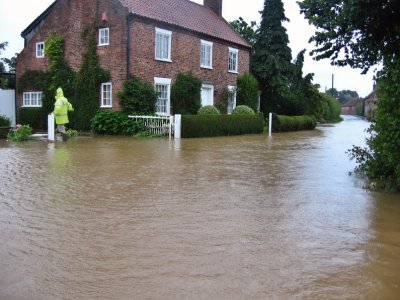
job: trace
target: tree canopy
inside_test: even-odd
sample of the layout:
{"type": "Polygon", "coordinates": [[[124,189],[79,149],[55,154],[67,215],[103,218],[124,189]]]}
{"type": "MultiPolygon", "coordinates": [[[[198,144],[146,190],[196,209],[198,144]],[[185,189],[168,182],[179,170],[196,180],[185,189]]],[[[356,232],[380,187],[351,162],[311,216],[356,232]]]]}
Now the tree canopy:
{"type": "Polygon", "coordinates": [[[297,2],[302,12],[312,25],[316,26],[319,29],[309,41],[315,43],[316,47],[311,53],[317,60],[329,58],[333,65],[343,66],[348,65],[354,68],[361,68],[365,74],[373,65],[381,62],[386,58],[394,56],[399,56],[400,42],[400,1],[396,0],[353,0],[349,1],[341,0],[305,0],[297,2]]]}

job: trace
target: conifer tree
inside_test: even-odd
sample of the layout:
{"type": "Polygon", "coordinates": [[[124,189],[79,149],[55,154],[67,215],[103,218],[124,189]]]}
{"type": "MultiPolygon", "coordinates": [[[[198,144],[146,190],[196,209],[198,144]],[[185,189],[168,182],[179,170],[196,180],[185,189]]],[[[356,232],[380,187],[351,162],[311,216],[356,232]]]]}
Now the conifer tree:
{"type": "Polygon", "coordinates": [[[252,60],[252,71],[260,83],[260,88],[262,93],[261,100],[261,109],[264,113],[271,111],[290,114],[290,112],[285,111],[287,107],[291,106],[286,102],[290,102],[293,97],[289,88],[289,81],[293,67],[291,63],[292,55],[289,46],[289,39],[285,28],[282,23],[290,20],[286,18],[282,0],[265,0],[261,23],[257,33],[256,41],[254,47],[254,54],[252,60]]]}

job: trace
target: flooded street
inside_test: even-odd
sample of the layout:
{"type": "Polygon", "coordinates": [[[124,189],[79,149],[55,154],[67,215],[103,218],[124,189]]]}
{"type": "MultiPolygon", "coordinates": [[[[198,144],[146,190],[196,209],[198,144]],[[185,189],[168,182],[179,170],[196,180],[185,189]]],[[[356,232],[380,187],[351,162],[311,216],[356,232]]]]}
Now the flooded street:
{"type": "Polygon", "coordinates": [[[355,166],[344,152],[354,145],[363,145],[368,123],[357,119],[350,119],[332,127],[320,127],[313,131],[275,134],[270,138],[265,135],[183,140],[141,139],[126,137],[81,137],[53,144],[42,141],[10,143],[0,139],[0,299],[275,299],[400,299],[400,196],[365,191],[363,181],[349,174],[355,166]]]}

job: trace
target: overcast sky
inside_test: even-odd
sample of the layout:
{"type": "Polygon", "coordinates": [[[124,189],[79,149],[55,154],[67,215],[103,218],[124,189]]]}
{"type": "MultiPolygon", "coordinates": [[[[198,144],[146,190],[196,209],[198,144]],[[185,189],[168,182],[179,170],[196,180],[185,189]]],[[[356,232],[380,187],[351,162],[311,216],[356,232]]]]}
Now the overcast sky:
{"type": "MultiPolygon", "coordinates": [[[[303,73],[314,73],[314,83],[321,84],[321,91],[332,86],[332,73],[334,76],[334,87],[338,90],[354,90],[358,92],[361,97],[367,96],[372,90],[373,80],[372,71],[366,75],[360,75],[361,71],[348,68],[340,68],[331,66],[328,60],[316,62],[307,54],[313,49],[313,45],[307,43],[314,30],[303,17],[299,12],[299,8],[295,0],[283,0],[286,15],[291,21],[284,24],[288,32],[293,59],[303,49],[307,49],[307,53],[303,73]]],[[[20,52],[23,47],[23,40],[20,35],[23,30],[53,2],[53,0],[0,0],[0,43],[7,41],[9,45],[6,50],[1,52],[0,57],[5,57],[9,58],[20,52]]],[[[260,19],[259,11],[263,9],[264,0],[224,0],[223,5],[223,15],[226,20],[231,21],[241,17],[249,23],[254,20],[259,23],[260,19]]],[[[202,4],[204,0],[192,0],[195,2],[202,4]]]]}

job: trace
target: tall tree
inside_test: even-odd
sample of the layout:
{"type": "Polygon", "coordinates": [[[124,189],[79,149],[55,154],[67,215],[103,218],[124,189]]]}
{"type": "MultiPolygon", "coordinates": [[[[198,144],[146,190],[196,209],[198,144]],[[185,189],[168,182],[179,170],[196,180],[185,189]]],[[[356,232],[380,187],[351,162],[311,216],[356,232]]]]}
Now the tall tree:
{"type": "Polygon", "coordinates": [[[289,39],[285,28],[282,23],[289,20],[285,15],[283,4],[281,0],[265,0],[261,23],[257,33],[256,41],[254,45],[254,53],[252,61],[252,71],[260,83],[260,88],[262,93],[261,100],[261,109],[264,113],[270,110],[280,113],[285,113],[285,104],[291,98],[288,81],[292,70],[291,58],[292,60],[291,50],[288,45],[289,39]]]}
{"type": "Polygon", "coordinates": [[[237,33],[239,33],[253,48],[256,41],[256,31],[258,27],[255,21],[251,21],[249,25],[242,17],[238,17],[240,18],[229,23],[237,33]]]}
{"type": "Polygon", "coordinates": [[[400,88],[398,82],[400,75],[400,28],[399,24],[400,14],[400,0],[355,0],[351,1],[341,0],[321,0],[317,1],[311,0],[305,0],[298,3],[302,11],[308,19],[318,30],[311,39],[317,46],[313,53],[317,59],[330,58],[332,64],[341,66],[346,65],[356,68],[360,68],[365,72],[378,63],[383,63],[383,70],[378,73],[378,94],[379,100],[376,121],[371,128],[371,137],[367,140],[368,148],[363,149],[356,147],[352,149],[352,157],[356,159],[359,164],[358,169],[366,174],[369,178],[378,180],[395,189],[400,190],[400,88]]]}

